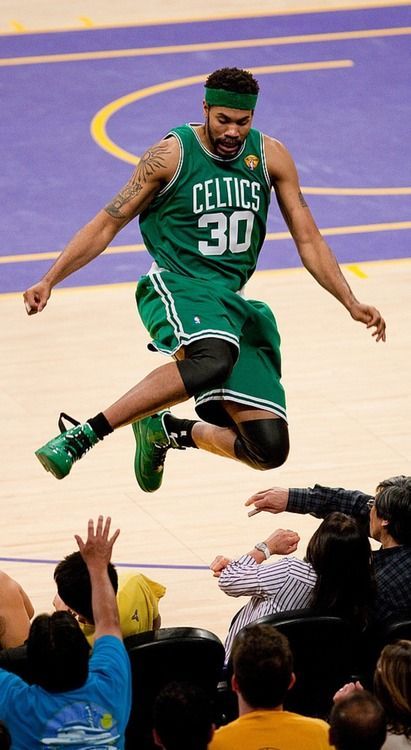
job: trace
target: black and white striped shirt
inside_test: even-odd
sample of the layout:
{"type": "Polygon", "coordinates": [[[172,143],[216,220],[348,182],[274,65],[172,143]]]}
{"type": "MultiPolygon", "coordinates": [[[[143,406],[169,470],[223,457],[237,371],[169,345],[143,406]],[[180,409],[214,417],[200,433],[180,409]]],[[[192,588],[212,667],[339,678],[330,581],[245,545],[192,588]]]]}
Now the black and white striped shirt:
{"type": "Polygon", "coordinates": [[[235,635],[246,625],[265,615],[288,610],[309,607],[313,588],[316,581],[316,574],[311,564],[305,561],[292,556],[285,557],[271,564],[259,564],[250,556],[246,554],[233,561],[222,571],[218,581],[219,588],[230,596],[238,597],[243,596],[251,597],[230,627],[225,643],[226,659],[228,659],[235,635]]]}

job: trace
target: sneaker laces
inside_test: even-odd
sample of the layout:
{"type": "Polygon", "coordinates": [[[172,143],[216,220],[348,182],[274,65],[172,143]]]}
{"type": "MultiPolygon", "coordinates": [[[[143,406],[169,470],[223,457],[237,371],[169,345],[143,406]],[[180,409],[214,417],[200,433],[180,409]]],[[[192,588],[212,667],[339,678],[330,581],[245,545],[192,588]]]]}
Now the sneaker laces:
{"type": "Polygon", "coordinates": [[[63,412],[61,412],[58,421],[58,426],[61,434],[67,431],[69,429],[64,425],[64,420],[66,420],[71,423],[72,426],[79,426],[80,422],[67,414],[63,412]]]}
{"type": "Polygon", "coordinates": [[[171,446],[171,444],[166,445],[162,445],[157,443],[155,443],[153,447],[153,460],[152,465],[153,471],[158,472],[162,470],[165,462],[166,455],[168,450],[171,446]]]}
{"type": "Polygon", "coordinates": [[[59,417],[58,426],[62,434],[67,433],[70,428],[67,428],[64,422],[65,420],[71,423],[75,427],[79,427],[78,431],[65,435],[67,441],[64,446],[64,448],[74,461],[80,459],[87,451],[91,449],[92,445],[90,440],[83,430],[80,422],[67,414],[62,412],[59,417]]]}
{"type": "Polygon", "coordinates": [[[66,435],[66,440],[71,442],[67,442],[64,447],[66,451],[70,454],[74,461],[80,459],[92,446],[91,442],[87,435],[83,431],[81,426],[76,434],[70,434],[66,435]]]}

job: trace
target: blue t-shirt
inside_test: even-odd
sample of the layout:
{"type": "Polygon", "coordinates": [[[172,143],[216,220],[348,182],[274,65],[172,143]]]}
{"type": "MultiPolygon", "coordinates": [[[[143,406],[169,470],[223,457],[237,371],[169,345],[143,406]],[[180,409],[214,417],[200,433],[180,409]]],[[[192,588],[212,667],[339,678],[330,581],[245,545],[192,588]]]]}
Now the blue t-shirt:
{"type": "Polygon", "coordinates": [[[58,750],[65,747],[71,750],[107,749],[124,750],[124,734],[131,708],[131,677],[129,657],[121,640],[109,635],[96,639],[90,660],[88,679],[80,689],[59,693],[50,693],[36,685],[29,685],[16,675],[0,669],[0,719],[6,723],[12,737],[12,750],[58,750]]]}

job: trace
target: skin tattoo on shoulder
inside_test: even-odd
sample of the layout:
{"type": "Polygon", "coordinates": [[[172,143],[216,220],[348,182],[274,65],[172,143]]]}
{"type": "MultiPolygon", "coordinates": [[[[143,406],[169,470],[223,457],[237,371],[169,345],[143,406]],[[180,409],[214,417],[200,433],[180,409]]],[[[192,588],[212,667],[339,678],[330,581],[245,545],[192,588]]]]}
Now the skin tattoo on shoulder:
{"type": "Polygon", "coordinates": [[[160,143],[145,152],[128,183],[124,186],[110,203],[105,206],[105,211],[114,218],[122,219],[127,218],[126,214],[122,212],[123,207],[137,196],[143,188],[143,185],[157,170],[166,167],[166,156],[169,151],[169,147],[167,143],[160,143]]]}

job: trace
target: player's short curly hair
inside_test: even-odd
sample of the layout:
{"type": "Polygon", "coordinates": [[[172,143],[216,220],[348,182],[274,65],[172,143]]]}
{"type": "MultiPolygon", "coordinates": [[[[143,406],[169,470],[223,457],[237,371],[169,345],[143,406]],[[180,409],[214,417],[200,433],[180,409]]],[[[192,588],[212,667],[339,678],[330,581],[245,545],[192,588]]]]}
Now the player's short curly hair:
{"type": "Polygon", "coordinates": [[[217,70],[210,74],[206,80],[205,85],[206,88],[221,89],[243,94],[258,94],[259,90],[259,86],[258,82],[249,71],[235,67],[231,68],[226,67],[217,70]]]}

